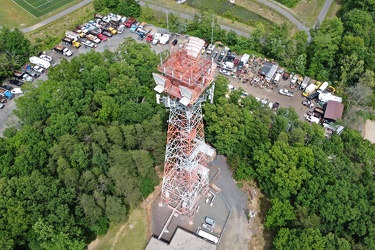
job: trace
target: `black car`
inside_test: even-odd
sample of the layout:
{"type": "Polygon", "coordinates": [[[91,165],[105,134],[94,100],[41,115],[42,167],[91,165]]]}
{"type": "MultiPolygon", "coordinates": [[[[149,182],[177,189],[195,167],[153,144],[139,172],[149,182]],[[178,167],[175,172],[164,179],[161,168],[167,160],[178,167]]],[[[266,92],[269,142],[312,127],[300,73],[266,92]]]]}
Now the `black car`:
{"type": "Polygon", "coordinates": [[[318,92],[314,92],[316,93],[311,94],[306,98],[311,101],[312,100],[318,98],[318,97],[320,93],[318,92]]]}
{"type": "Polygon", "coordinates": [[[218,54],[218,50],[217,52],[216,50],[212,56],[214,58],[216,58],[218,54]]]}
{"type": "Polygon", "coordinates": [[[217,61],[219,64],[222,60],[224,56],[221,54],[218,59],[217,61]]]}
{"type": "Polygon", "coordinates": [[[15,79],[11,79],[10,82],[10,83],[15,85],[18,86],[22,86],[24,83],[21,81],[15,79]]]}
{"type": "Polygon", "coordinates": [[[173,39],[172,45],[175,46],[178,42],[178,40],[176,38],[174,41],[173,39]]]}
{"type": "Polygon", "coordinates": [[[27,70],[26,72],[30,75],[35,78],[37,78],[41,75],[35,71],[31,70],[27,70]]]}
{"type": "Polygon", "coordinates": [[[240,61],[237,68],[238,70],[242,70],[244,64],[243,61],[240,61]]]}
{"type": "Polygon", "coordinates": [[[94,30],[90,30],[89,33],[95,36],[99,35],[100,33],[98,31],[94,30]]]}
{"type": "Polygon", "coordinates": [[[9,85],[3,84],[5,85],[0,86],[3,88],[10,91],[11,89],[12,91],[13,87],[9,85]]]}
{"type": "Polygon", "coordinates": [[[108,37],[112,37],[112,33],[108,31],[104,30],[103,32],[102,30],[102,34],[108,37]]]}

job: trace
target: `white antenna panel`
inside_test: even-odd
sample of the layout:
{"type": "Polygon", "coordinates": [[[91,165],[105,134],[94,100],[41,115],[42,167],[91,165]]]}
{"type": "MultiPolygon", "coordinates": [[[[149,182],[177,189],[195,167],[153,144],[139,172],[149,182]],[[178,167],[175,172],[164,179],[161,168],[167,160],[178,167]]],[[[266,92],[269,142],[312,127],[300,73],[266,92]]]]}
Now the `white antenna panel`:
{"type": "Polygon", "coordinates": [[[171,97],[167,96],[165,105],[168,109],[170,106],[170,98],[171,97]]]}

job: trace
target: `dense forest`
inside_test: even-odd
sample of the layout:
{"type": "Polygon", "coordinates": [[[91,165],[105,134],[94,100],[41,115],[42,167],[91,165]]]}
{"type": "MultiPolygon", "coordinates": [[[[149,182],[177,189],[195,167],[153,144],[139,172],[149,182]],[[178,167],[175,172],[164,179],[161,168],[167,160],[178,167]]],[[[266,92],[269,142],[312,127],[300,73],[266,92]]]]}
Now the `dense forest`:
{"type": "Polygon", "coordinates": [[[163,162],[165,145],[165,129],[166,111],[160,106],[156,106],[151,73],[155,72],[158,56],[145,44],[139,44],[132,40],[126,40],[114,53],[107,51],[103,53],[90,52],[74,58],[69,62],[62,60],[60,64],[48,72],[49,80],[42,82],[38,80],[38,86],[27,89],[24,96],[17,100],[17,113],[22,129],[9,128],[4,133],[5,137],[0,138],[0,249],[83,249],[90,240],[107,231],[109,222],[123,222],[127,217],[128,211],[149,194],[159,182],[154,166],[163,162]]]}
{"type": "Polygon", "coordinates": [[[255,179],[272,204],[266,215],[265,226],[276,233],[273,243],[274,249],[375,249],[375,168],[375,145],[363,139],[360,133],[348,129],[340,136],[335,135],[327,140],[321,126],[300,121],[294,109],[278,109],[276,116],[271,109],[263,107],[252,95],[241,99],[241,105],[237,102],[241,95],[240,90],[231,93],[229,98],[225,98],[224,94],[227,90],[228,79],[219,76],[216,83],[215,105],[204,105],[205,116],[206,140],[213,144],[219,154],[226,155],[236,180],[248,180],[255,179]]]}

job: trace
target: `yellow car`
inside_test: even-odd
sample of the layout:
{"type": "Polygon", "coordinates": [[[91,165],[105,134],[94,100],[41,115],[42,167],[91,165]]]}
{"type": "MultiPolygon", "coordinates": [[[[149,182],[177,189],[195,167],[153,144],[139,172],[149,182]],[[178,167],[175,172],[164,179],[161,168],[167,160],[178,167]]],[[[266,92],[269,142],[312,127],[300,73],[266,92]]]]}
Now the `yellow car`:
{"type": "Polygon", "coordinates": [[[111,27],[109,27],[108,30],[109,31],[114,35],[117,34],[117,30],[111,27]]]}
{"type": "Polygon", "coordinates": [[[76,40],[75,39],[72,43],[73,46],[78,49],[78,47],[79,49],[81,45],[80,42],[79,42],[76,40]]]}

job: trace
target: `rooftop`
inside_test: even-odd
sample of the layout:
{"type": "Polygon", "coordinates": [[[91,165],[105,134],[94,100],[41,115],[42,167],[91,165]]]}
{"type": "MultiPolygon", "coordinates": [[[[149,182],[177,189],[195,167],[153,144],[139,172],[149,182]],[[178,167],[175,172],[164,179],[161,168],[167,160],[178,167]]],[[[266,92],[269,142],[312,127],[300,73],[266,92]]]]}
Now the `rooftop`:
{"type": "Polygon", "coordinates": [[[344,106],[342,103],[335,101],[330,100],[329,102],[328,100],[327,106],[325,111],[324,116],[325,119],[338,120],[342,118],[343,110],[344,110],[344,106]]]}
{"type": "Polygon", "coordinates": [[[216,66],[212,61],[201,57],[201,51],[204,45],[204,41],[198,38],[190,37],[187,45],[171,52],[170,56],[167,57],[162,64],[158,66],[158,70],[163,74],[152,74],[157,84],[155,90],[160,93],[165,93],[174,98],[178,98],[182,104],[188,106],[196,101],[212,82],[216,66]]]}
{"type": "Polygon", "coordinates": [[[170,243],[168,244],[163,241],[157,239],[153,237],[150,240],[147,246],[146,245],[146,250],[188,250],[192,249],[209,250],[215,250],[216,248],[215,244],[210,243],[199,237],[178,227],[170,243]]]}

